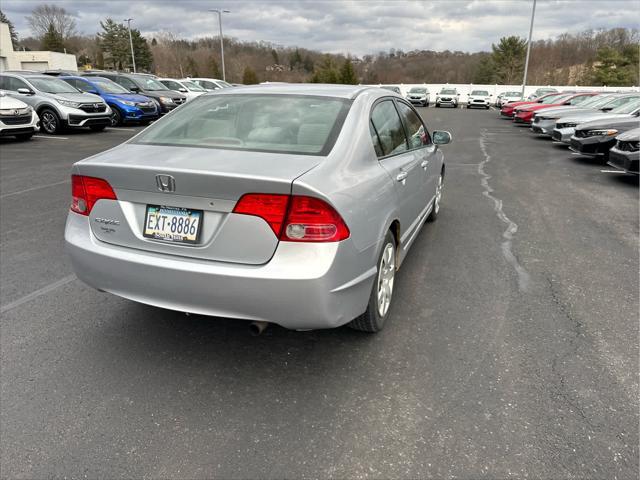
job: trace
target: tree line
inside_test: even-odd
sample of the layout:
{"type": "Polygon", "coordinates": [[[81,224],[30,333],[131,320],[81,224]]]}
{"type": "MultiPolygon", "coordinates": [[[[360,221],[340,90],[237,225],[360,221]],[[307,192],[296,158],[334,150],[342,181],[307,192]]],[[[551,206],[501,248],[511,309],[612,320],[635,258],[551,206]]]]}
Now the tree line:
{"type": "MultiPolygon", "coordinates": [[[[469,52],[394,49],[360,57],[337,54],[329,54],[302,48],[277,45],[270,42],[240,41],[234,38],[224,37],[226,81],[249,84],[267,81],[366,84],[391,83],[439,83],[518,84],[522,82],[527,43],[525,39],[515,36],[507,36],[493,44],[490,52],[469,52]]],[[[591,30],[533,42],[527,80],[529,84],[639,86],[639,33],[637,29],[614,28],[607,30],[591,30]]],[[[74,18],[62,6],[37,5],[26,19],[34,36],[19,39],[10,21],[0,11],[0,20],[9,24],[15,49],[64,51],[76,54],[80,67],[129,70],[131,65],[128,27],[109,18],[100,21],[100,31],[95,35],[78,35],[74,18]]],[[[207,37],[191,40],[181,39],[168,32],[147,39],[138,30],[132,27],[131,34],[137,70],[173,77],[201,76],[218,78],[222,76],[218,37],[207,37]]]]}

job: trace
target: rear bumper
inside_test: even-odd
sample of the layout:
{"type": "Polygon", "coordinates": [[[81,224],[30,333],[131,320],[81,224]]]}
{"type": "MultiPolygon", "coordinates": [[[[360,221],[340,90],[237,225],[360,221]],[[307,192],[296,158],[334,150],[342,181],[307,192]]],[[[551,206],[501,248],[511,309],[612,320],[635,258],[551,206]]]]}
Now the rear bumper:
{"type": "Polygon", "coordinates": [[[639,175],[640,152],[633,152],[621,151],[614,147],[609,152],[609,157],[608,164],[611,166],[632,174],[639,175]]]}
{"type": "Polygon", "coordinates": [[[116,246],[97,240],[91,232],[88,217],[69,212],[65,233],[65,246],[77,276],[92,287],[138,302],[172,310],[213,316],[272,322],[291,329],[312,329],[333,328],[347,323],[362,313],[366,309],[376,271],[375,266],[359,271],[352,266],[363,263],[361,255],[373,257],[373,252],[356,252],[351,241],[311,244],[280,242],[273,257],[267,264],[255,266],[227,263],[160,254],[116,246]]]}

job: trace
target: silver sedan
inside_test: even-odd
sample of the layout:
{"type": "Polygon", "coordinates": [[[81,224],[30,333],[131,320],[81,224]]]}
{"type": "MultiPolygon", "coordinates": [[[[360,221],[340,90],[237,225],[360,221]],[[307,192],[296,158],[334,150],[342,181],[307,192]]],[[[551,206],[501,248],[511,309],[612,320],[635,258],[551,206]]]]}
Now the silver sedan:
{"type": "Polygon", "coordinates": [[[251,320],[258,326],[271,322],[292,329],[331,328],[346,324],[363,331],[378,332],[388,317],[393,298],[395,274],[425,221],[435,220],[440,212],[445,168],[440,145],[451,141],[449,132],[432,132],[410,104],[399,96],[379,88],[317,85],[267,85],[223,90],[194,99],[118,147],[74,164],[72,172],[72,200],[64,238],[77,276],[92,287],[141,303],[183,312],[251,320]]]}

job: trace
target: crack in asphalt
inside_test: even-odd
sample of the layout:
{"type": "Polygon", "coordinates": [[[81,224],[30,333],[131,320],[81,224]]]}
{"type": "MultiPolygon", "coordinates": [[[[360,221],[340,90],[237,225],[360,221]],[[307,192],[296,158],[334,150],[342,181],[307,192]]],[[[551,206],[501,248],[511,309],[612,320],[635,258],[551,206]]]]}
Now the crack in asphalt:
{"type": "Polygon", "coordinates": [[[488,152],[486,143],[487,137],[487,133],[484,129],[479,140],[484,159],[478,165],[477,170],[481,177],[481,184],[484,190],[483,195],[490,199],[494,202],[494,209],[498,218],[508,226],[502,235],[505,240],[501,244],[502,253],[506,260],[514,269],[518,276],[518,284],[520,292],[527,292],[530,284],[530,276],[526,270],[521,266],[517,258],[512,251],[512,245],[513,239],[518,230],[518,225],[514,222],[504,213],[502,200],[491,194],[495,191],[488,183],[492,177],[485,172],[484,167],[491,161],[491,157],[488,152]]]}

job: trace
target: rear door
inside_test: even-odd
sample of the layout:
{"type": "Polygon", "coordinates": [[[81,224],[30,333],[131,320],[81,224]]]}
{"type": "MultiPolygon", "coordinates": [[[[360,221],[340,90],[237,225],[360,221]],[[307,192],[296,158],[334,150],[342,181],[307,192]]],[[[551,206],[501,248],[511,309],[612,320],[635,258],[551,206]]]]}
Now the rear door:
{"type": "Polygon", "coordinates": [[[411,233],[418,225],[418,221],[421,211],[420,204],[424,205],[424,172],[420,166],[422,157],[418,150],[410,150],[404,127],[393,100],[389,98],[378,102],[373,107],[370,120],[370,129],[375,148],[378,155],[380,164],[388,174],[394,183],[398,200],[398,209],[401,226],[401,242],[405,242],[411,233]]]}
{"type": "Polygon", "coordinates": [[[406,103],[396,99],[398,110],[406,132],[410,150],[414,150],[419,159],[419,164],[421,171],[419,173],[422,177],[422,184],[420,185],[421,193],[416,199],[418,203],[417,207],[421,212],[434,197],[436,192],[437,181],[441,167],[438,160],[437,150],[432,141],[426,126],[420,117],[412,107],[406,103]]]}

